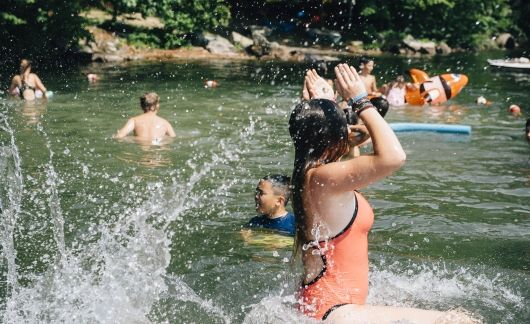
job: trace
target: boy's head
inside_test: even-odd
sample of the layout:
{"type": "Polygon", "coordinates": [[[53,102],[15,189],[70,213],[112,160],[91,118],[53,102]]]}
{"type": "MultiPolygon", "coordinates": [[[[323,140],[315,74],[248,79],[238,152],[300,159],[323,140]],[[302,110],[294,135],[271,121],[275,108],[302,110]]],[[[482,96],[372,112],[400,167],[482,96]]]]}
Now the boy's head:
{"type": "Polygon", "coordinates": [[[360,59],[360,69],[369,73],[370,73],[373,71],[374,67],[374,60],[372,59],[366,58],[364,57],[360,59]]]}
{"type": "Polygon", "coordinates": [[[149,92],[151,93],[147,93],[140,97],[140,103],[141,107],[144,112],[153,111],[157,111],[159,107],[159,96],[154,92],[149,92]]]}
{"type": "Polygon", "coordinates": [[[370,101],[372,104],[377,110],[382,117],[386,117],[385,116],[389,108],[389,102],[384,97],[380,96],[378,97],[374,97],[370,99],[370,101]]]}
{"type": "Polygon", "coordinates": [[[273,215],[278,212],[283,212],[291,196],[290,179],[288,176],[277,174],[273,174],[265,177],[260,180],[256,189],[255,201],[256,205],[256,209],[260,214],[273,215]]]}

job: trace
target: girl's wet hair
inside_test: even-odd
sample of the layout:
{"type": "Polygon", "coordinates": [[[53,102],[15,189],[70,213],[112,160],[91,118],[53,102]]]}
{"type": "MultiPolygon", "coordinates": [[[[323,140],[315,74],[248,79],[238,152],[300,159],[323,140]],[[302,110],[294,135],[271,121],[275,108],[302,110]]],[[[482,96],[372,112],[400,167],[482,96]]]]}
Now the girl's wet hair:
{"type": "Polygon", "coordinates": [[[20,63],[20,73],[23,74],[25,73],[28,68],[31,68],[32,62],[31,60],[26,59],[22,59],[20,63]]]}
{"type": "Polygon", "coordinates": [[[289,122],[289,132],[295,148],[295,158],[293,174],[291,178],[293,198],[292,203],[296,221],[296,236],[293,257],[297,254],[303,244],[308,241],[306,237],[305,218],[305,212],[302,199],[306,173],[311,169],[327,163],[335,162],[348,151],[348,131],[346,118],[343,111],[332,101],[325,99],[314,99],[307,102],[303,102],[295,107],[291,114],[289,122]]]}

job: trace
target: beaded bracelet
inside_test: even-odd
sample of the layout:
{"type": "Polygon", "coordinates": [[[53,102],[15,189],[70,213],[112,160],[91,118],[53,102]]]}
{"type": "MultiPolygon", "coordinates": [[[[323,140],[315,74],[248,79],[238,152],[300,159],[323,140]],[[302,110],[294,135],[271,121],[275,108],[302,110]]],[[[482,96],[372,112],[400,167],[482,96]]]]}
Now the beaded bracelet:
{"type": "Polygon", "coordinates": [[[375,108],[368,98],[366,96],[356,101],[352,99],[348,100],[348,105],[352,107],[353,112],[358,116],[359,116],[361,112],[369,108],[375,108]]]}

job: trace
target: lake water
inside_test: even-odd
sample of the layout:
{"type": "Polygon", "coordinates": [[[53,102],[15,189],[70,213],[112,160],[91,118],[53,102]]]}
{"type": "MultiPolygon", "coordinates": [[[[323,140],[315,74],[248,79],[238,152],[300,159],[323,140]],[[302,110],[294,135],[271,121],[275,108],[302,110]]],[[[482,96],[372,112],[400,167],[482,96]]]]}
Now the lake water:
{"type": "MultiPolygon", "coordinates": [[[[258,179],[269,173],[292,173],[293,152],[287,128],[289,114],[298,97],[305,65],[265,62],[132,62],[121,66],[91,65],[66,72],[50,71],[39,74],[54,96],[46,103],[33,104],[0,99],[0,200],[3,215],[0,221],[1,257],[1,314],[5,323],[63,322],[72,323],[264,323],[309,322],[292,309],[301,266],[289,264],[291,239],[257,232],[246,242],[240,232],[242,226],[254,213],[254,190],[258,179]],[[131,138],[120,141],[111,138],[129,117],[140,113],[138,97],[149,90],[161,94],[161,116],[172,122],[178,137],[155,145],[136,142],[131,138]],[[101,81],[89,86],[83,73],[90,71],[100,74],[101,81]],[[204,89],[202,80],[215,78],[221,85],[215,89],[204,89]]],[[[407,164],[393,176],[362,191],[374,207],[376,218],[370,237],[370,290],[367,303],[418,307],[443,310],[463,308],[490,323],[530,323],[530,147],[524,139],[524,118],[517,119],[507,113],[508,104],[519,103],[525,116],[530,116],[530,75],[491,71],[486,64],[487,55],[460,54],[429,59],[387,57],[377,58],[375,71],[379,84],[415,66],[435,75],[448,71],[468,74],[471,83],[454,99],[442,106],[392,108],[386,118],[390,122],[415,122],[471,125],[473,134],[398,133],[407,155],[407,164]],[[481,94],[494,103],[490,106],[479,106],[474,101],[481,94]]]]}

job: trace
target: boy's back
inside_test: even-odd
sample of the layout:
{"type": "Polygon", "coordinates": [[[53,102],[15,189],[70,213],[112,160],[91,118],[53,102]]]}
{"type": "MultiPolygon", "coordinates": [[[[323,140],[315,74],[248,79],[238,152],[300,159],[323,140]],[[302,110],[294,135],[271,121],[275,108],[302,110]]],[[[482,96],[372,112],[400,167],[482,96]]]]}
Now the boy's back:
{"type": "Polygon", "coordinates": [[[138,138],[147,139],[161,138],[167,134],[169,136],[175,136],[174,132],[171,126],[167,120],[156,115],[147,113],[145,114],[139,115],[132,118],[134,125],[134,133],[138,138]]]}

